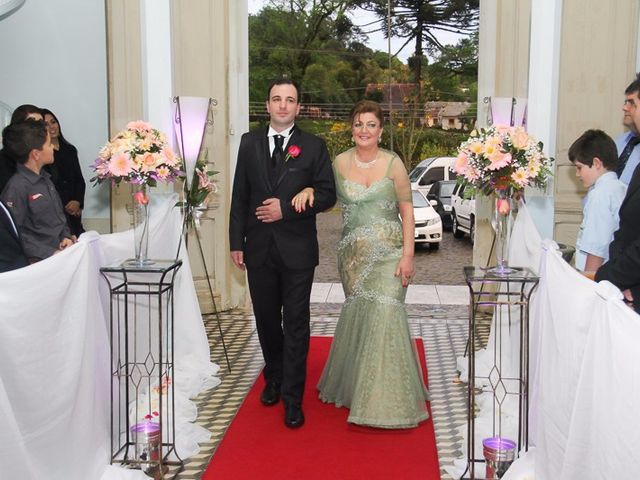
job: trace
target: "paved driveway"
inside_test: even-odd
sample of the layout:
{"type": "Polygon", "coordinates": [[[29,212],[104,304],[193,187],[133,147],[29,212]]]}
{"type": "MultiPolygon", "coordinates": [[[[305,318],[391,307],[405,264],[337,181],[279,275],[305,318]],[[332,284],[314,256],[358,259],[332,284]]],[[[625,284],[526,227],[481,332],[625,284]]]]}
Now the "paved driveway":
{"type": "MultiPolygon", "coordinates": [[[[472,247],[467,236],[461,239],[454,239],[451,232],[445,231],[439,250],[429,250],[428,246],[423,247],[417,246],[415,255],[416,267],[416,274],[414,284],[421,285],[464,285],[463,267],[472,263],[472,247]]],[[[316,270],[314,282],[334,283],[340,281],[337,270],[336,249],[341,233],[341,212],[337,209],[317,215],[317,223],[320,248],[320,264],[316,270]]]]}

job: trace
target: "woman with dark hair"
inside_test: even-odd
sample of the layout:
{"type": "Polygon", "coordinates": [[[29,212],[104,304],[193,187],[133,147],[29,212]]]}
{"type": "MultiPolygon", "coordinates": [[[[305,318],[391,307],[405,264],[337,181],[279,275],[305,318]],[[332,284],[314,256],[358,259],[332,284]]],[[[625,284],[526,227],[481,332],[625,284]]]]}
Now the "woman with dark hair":
{"type": "MultiPolygon", "coordinates": [[[[22,122],[26,120],[43,121],[44,119],[42,111],[39,107],[29,104],[23,104],[15,109],[12,114],[10,125],[22,122]]],[[[16,171],[16,160],[9,156],[4,149],[0,151],[0,194],[6,185],[6,184],[16,171]]]]}
{"type": "MultiPolygon", "coordinates": [[[[333,163],[338,198],[342,206],[343,228],[342,237],[337,247],[338,267],[346,299],[335,332],[330,354],[318,385],[320,400],[351,409],[347,422],[379,428],[412,428],[428,418],[427,406],[428,392],[424,383],[415,345],[411,338],[406,309],[404,304],[407,288],[414,274],[414,221],[411,186],[404,164],[397,154],[379,147],[383,129],[383,113],[378,103],[364,100],[354,106],[350,115],[351,129],[355,146],[337,156],[333,163]]],[[[313,206],[313,189],[305,189],[293,198],[292,203],[297,211],[305,210],[307,203],[313,206]]]]}
{"type": "Polygon", "coordinates": [[[50,174],[62,202],[70,230],[73,235],[78,236],[84,232],[81,220],[86,185],[82,173],[76,148],[64,138],[57,118],[54,113],[47,109],[42,109],[45,124],[49,132],[54,149],[54,163],[45,167],[50,174]]]}

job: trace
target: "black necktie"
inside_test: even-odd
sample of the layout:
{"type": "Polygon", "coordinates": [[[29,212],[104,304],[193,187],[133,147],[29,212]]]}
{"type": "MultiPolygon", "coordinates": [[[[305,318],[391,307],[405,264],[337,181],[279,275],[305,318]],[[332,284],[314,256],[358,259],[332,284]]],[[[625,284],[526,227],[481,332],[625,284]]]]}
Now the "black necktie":
{"type": "Polygon", "coordinates": [[[627,142],[625,147],[619,157],[617,166],[616,171],[618,178],[620,177],[632,152],[634,148],[640,141],[640,137],[634,136],[627,142]]]}
{"type": "Polygon", "coordinates": [[[283,145],[284,137],[281,135],[274,135],[274,144],[275,146],[271,157],[272,163],[273,168],[275,169],[279,166],[282,161],[283,155],[283,145]]]}

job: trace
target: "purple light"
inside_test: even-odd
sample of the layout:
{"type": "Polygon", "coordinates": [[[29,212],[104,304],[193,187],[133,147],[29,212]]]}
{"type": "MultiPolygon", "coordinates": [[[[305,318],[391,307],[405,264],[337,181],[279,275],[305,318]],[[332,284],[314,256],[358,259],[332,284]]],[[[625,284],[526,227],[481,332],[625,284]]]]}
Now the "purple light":
{"type": "Polygon", "coordinates": [[[130,429],[132,433],[142,433],[149,434],[156,433],[160,432],[160,424],[153,422],[144,422],[133,425],[130,429]]]}
{"type": "Polygon", "coordinates": [[[494,437],[488,438],[483,440],[483,446],[490,448],[497,451],[512,450],[516,450],[516,443],[513,441],[505,438],[499,437],[494,437]]]}
{"type": "Polygon", "coordinates": [[[187,185],[191,186],[191,182],[201,147],[211,99],[206,97],[193,97],[179,96],[174,99],[175,106],[174,115],[174,129],[176,134],[178,147],[184,162],[184,166],[187,179],[187,185]]]}

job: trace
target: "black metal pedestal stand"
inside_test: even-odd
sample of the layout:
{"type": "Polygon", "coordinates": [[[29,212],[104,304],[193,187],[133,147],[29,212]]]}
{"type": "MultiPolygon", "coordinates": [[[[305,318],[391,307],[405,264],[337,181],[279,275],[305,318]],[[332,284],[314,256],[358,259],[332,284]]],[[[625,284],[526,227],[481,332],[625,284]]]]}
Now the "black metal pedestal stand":
{"type": "Polygon", "coordinates": [[[175,424],[174,365],[174,301],[173,288],[176,273],[182,265],[182,261],[166,260],[153,260],[147,265],[138,266],[130,262],[99,269],[109,285],[110,303],[111,383],[111,462],[144,469],[156,478],[163,478],[168,467],[177,467],[174,477],[184,468],[184,462],[177,454],[175,446],[176,428],[175,424]],[[157,444],[153,446],[155,455],[139,454],[133,432],[132,426],[147,421],[159,424],[160,432],[157,444]]]}
{"type": "Polygon", "coordinates": [[[467,440],[467,467],[460,479],[475,479],[475,468],[477,463],[485,463],[484,457],[476,457],[475,446],[475,397],[478,391],[492,393],[492,436],[502,436],[502,419],[504,402],[510,396],[518,396],[518,416],[517,451],[528,449],[529,361],[529,301],[540,279],[529,269],[516,267],[514,273],[506,275],[492,274],[490,270],[471,267],[464,267],[465,280],[469,288],[470,294],[468,336],[468,378],[467,417],[468,421],[467,440]],[[492,366],[487,377],[477,375],[475,362],[476,328],[476,314],[480,306],[494,308],[495,320],[491,334],[495,340],[495,348],[492,366]],[[509,377],[504,373],[506,361],[502,356],[502,326],[505,315],[509,326],[519,324],[519,333],[518,372],[517,377],[509,377]],[[476,386],[476,380],[484,380],[488,387],[476,386]],[[486,289],[487,285],[495,287],[486,289]],[[509,389],[515,385],[516,389],[509,389]]]}

